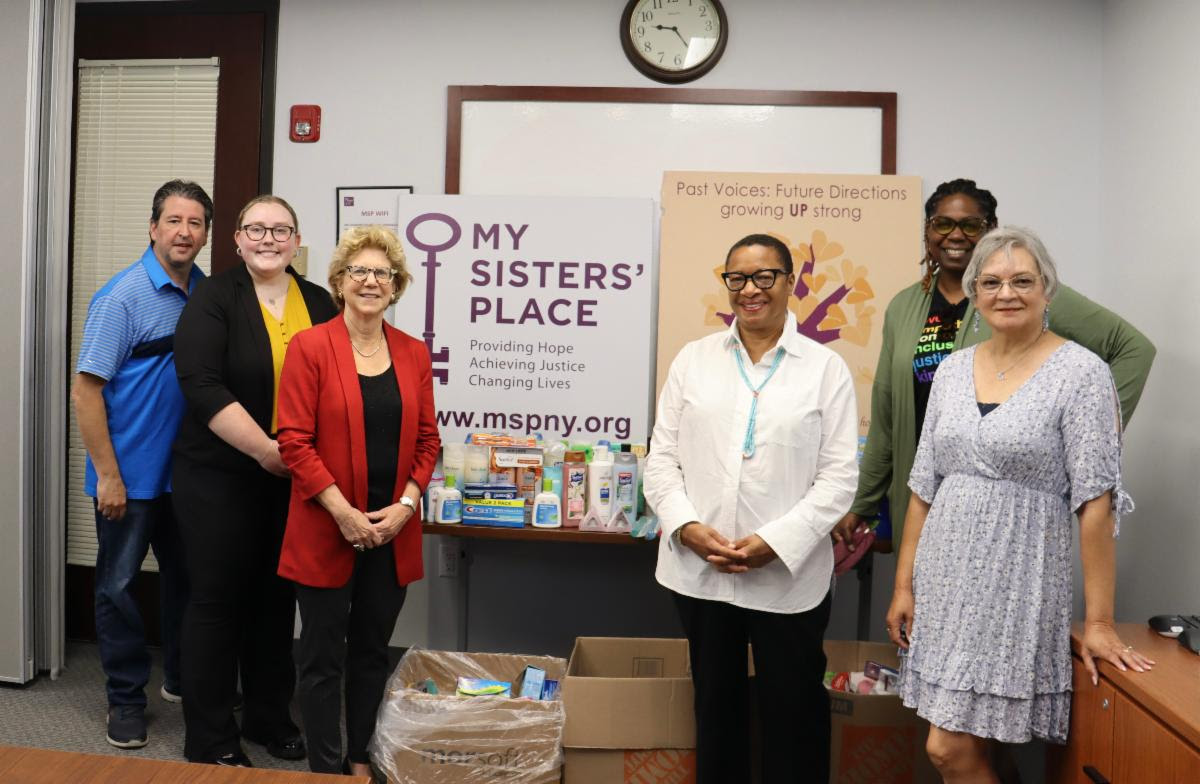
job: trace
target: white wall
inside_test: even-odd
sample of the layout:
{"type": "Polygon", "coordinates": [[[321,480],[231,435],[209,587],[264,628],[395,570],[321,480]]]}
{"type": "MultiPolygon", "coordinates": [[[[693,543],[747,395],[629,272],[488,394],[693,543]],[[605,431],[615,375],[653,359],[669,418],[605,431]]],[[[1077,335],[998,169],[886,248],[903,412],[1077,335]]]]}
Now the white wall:
{"type": "MultiPolygon", "coordinates": [[[[1130,2],[1115,11],[1091,0],[991,2],[987,0],[805,0],[729,0],[730,39],[724,60],[693,87],[714,88],[895,91],[898,95],[898,172],[923,176],[927,193],[944,179],[971,176],[998,195],[1001,220],[1030,226],[1042,233],[1070,285],[1125,312],[1164,347],[1169,313],[1155,313],[1146,280],[1127,266],[1119,277],[1106,262],[1120,243],[1166,242],[1161,222],[1155,231],[1113,237],[1101,233],[1101,129],[1108,123],[1147,136],[1157,132],[1164,108],[1144,95],[1150,122],[1114,109],[1113,90],[1101,92],[1103,53],[1116,27],[1143,25],[1148,4],[1130,2]],[[1128,288],[1141,290],[1138,305],[1129,300],[1128,288]]],[[[443,192],[447,84],[658,86],[633,70],[621,51],[616,31],[622,4],[468,0],[362,0],[332,3],[321,0],[282,0],[280,10],[274,187],[297,207],[310,254],[310,278],[321,280],[334,242],[334,188],[339,185],[413,185],[419,193],[443,192]],[[286,140],[288,106],[315,102],[324,108],[321,142],[303,145],[286,140]]],[[[1158,480],[1152,467],[1162,443],[1150,450],[1153,415],[1148,404],[1130,435],[1129,486],[1146,511],[1154,511],[1153,488],[1193,478],[1196,457],[1182,454],[1189,434],[1176,429],[1177,452],[1158,480]]],[[[670,610],[649,597],[654,583],[625,585],[618,613],[647,613],[670,625],[670,610]]],[[[476,597],[484,580],[502,580],[502,546],[478,547],[471,594],[476,597]]],[[[1191,345],[1163,353],[1145,400],[1165,403],[1174,364],[1191,345]]],[[[829,637],[853,634],[854,584],[847,581],[838,597],[829,637]]],[[[886,557],[877,569],[873,634],[880,639],[893,562],[886,557]]],[[[1157,542],[1167,542],[1166,520],[1141,512],[1128,523],[1126,539],[1137,540],[1136,527],[1157,525],[1157,542]]],[[[1178,101],[1190,94],[1185,79],[1197,69],[1182,67],[1163,100],[1178,101]]],[[[1196,12],[1151,14],[1179,32],[1179,59],[1190,49],[1178,19],[1196,12]]],[[[431,577],[433,622],[443,624],[445,582],[431,577]]],[[[472,648],[509,638],[472,612],[472,625],[485,624],[472,648]]],[[[1121,43],[1125,58],[1145,69],[1148,50],[1121,43]]],[[[516,577],[511,596],[531,596],[539,582],[516,577]]],[[[1177,266],[1187,262],[1178,242],[1171,253],[1155,254],[1177,266]]],[[[1118,103],[1137,91],[1132,77],[1123,78],[1118,103]]],[[[414,593],[401,619],[401,635],[414,606],[427,586],[414,593]]],[[[1182,526],[1187,505],[1171,505],[1173,525],[1182,526]]],[[[1189,225],[1181,197],[1174,230],[1189,225]]],[[[538,557],[567,559],[569,551],[541,550],[538,557]]],[[[1126,177],[1143,176],[1129,153],[1126,177]]],[[[550,633],[529,643],[558,645],[550,633]]],[[[617,627],[620,619],[607,615],[596,623],[617,627]]],[[[1115,219],[1130,208],[1123,204],[1107,214],[1115,219]]],[[[1134,196],[1143,200],[1152,189],[1140,186],[1134,196]]],[[[523,562],[534,557],[525,549],[513,557],[523,562]]],[[[1180,299],[1180,318],[1192,308],[1180,299]]],[[[1122,553],[1123,578],[1131,561],[1122,553]]]]}
{"type": "Polygon", "coordinates": [[[1098,295],[1115,306],[1154,341],[1159,351],[1151,379],[1127,436],[1125,458],[1126,482],[1139,508],[1126,522],[1118,546],[1118,619],[1137,620],[1163,612],[1200,612],[1200,413],[1195,400],[1200,384],[1200,285],[1196,262],[1196,186],[1200,181],[1200,108],[1195,83],[1200,61],[1193,33],[1200,28],[1200,6],[1187,0],[1157,0],[1151,3],[1122,0],[1106,2],[1103,27],[1101,220],[1098,235],[1102,250],[1095,262],[1098,295]]]}

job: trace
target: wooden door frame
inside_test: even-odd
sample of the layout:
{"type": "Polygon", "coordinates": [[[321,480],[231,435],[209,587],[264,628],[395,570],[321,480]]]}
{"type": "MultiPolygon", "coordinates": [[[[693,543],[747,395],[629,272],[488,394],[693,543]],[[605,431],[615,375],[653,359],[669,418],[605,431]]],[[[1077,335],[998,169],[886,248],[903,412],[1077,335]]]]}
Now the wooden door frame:
{"type": "MultiPolygon", "coordinates": [[[[210,236],[212,272],[219,272],[239,263],[231,241],[237,212],[252,196],[272,190],[274,117],[279,0],[187,0],[183,2],[122,2],[77,4],[73,71],[79,59],[120,59],[128,57],[208,57],[214,55],[184,35],[172,35],[164,28],[162,41],[146,38],[146,49],[132,55],[107,39],[81,41],[80,27],[119,27],[124,20],[166,17],[188,29],[186,17],[193,17],[193,24],[203,26],[205,16],[261,16],[261,82],[256,86],[225,76],[225,67],[232,61],[238,64],[227,73],[245,73],[247,61],[237,43],[247,37],[239,27],[228,31],[227,51],[222,54],[222,75],[219,83],[217,133],[218,161],[231,152],[238,161],[237,148],[228,141],[244,134],[245,125],[229,127],[231,100],[259,101],[257,129],[257,166],[250,167],[228,166],[215,172],[213,189],[214,213],[210,236]]],[[[67,638],[95,640],[94,611],[94,567],[65,565],[65,626],[67,638]]],[[[143,573],[134,586],[134,593],[142,612],[147,640],[155,644],[160,638],[158,573],[143,573]]],[[[75,96],[72,100],[71,186],[70,223],[73,227],[74,200],[75,96]]],[[[74,368],[67,367],[68,378],[74,375],[74,368]]],[[[145,194],[148,207],[152,194],[145,194]]],[[[68,271],[72,261],[68,251],[68,271]]]]}

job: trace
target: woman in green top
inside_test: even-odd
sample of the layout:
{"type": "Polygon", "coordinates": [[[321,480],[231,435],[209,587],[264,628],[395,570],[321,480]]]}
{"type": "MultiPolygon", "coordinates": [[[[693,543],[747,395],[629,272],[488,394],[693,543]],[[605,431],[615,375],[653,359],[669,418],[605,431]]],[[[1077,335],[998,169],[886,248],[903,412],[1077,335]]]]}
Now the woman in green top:
{"type": "MultiPolygon", "coordinates": [[[[857,492],[850,510],[833,530],[833,539],[850,543],[855,530],[877,517],[885,494],[890,510],[900,510],[894,519],[894,539],[899,540],[903,515],[911,495],[907,486],[933,375],[940,361],[954,350],[979,343],[991,335],[989,327],[978,319],[963,291],[963,275],[977,240],[997,225],[996,198],[969,179],[958,179],[940,184],[926,203],[924,274],[922,280],[901,291],[887,306],[883,328],[883,340],[872,390],[870,427],[861,462],[857,492]]],[[[1142,392],[1156,351],[1152,343],[1131,324],[1065,285],[1060,287],[1049,309],[1049,329],[1087,348],[1107,361],[1118,388],[1123,419],[1127,424],[1142,392]]],[[[883,552],[891,550],[890,540],[879,539],[883,552]]]]}

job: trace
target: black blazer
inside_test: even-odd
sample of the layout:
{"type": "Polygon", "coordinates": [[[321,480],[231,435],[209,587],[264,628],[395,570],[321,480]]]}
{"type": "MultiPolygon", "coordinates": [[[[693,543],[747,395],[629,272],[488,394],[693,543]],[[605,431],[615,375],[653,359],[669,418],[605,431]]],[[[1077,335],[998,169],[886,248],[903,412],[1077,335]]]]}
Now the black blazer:
{"type": "MultiPolygon", "coordinates": [[[[192,292],[178,322],[174,338],[176,373],[188,407],[174,445],[175,453],[208,467],[238,472],[261,470],[257,462],[220,439],[207,426],[212,417],[233,402],[239,402],[265,432],[270,433],[274,393],[274,370],[269,338],[251,277],[242,264],[200,282],[192,292]]],[[[312,324],[327,322],[339,312],[327,290],[302,278],[289,266],[286,272],[296,278],[312,324]]]]}

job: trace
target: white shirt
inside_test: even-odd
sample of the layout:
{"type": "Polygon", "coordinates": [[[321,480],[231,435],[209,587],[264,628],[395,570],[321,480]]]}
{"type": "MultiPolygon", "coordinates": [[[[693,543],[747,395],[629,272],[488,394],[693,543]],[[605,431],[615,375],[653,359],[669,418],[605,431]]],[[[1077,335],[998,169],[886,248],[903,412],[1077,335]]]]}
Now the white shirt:
{"type": "Polygon", "coordinates": [[[789,313],[780,342],[752,366],[734,324],[728,330],[688,343],[675,358],[661,394],[644,479],[644,495],[659,517],[661,532],[656,578],[661,585],[686,596],[727,602],[746,609],[792,614],[817,607],[829,589],[834,565],[829,532],[850,507],[857,485],[857,408],[851,375],[841,356],[798,333],[795,316],[789,313]],[[722,573],[679,542],[674,535],[679,526],[691,521],[706,523],[732,542],[756,533],[780,556],[762,567],[738,574],[722,573]],[[775,373],[760,391],[752,457],[743,457],[743,446],[753,395],[739,373],[735,353],[740,351],[748,379],[757,387],[765,378],[780,346],[785,352],[775,373]]]}

